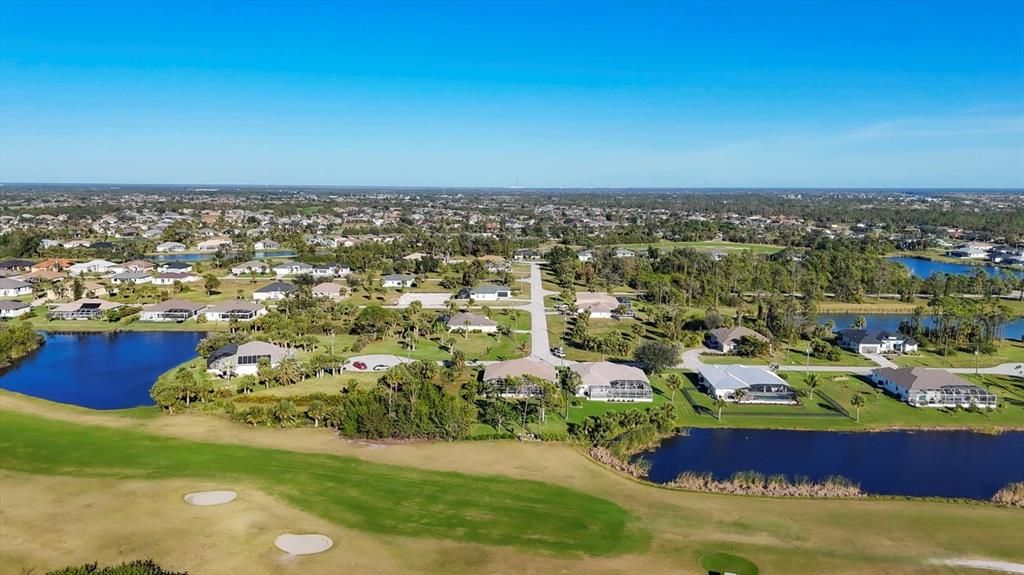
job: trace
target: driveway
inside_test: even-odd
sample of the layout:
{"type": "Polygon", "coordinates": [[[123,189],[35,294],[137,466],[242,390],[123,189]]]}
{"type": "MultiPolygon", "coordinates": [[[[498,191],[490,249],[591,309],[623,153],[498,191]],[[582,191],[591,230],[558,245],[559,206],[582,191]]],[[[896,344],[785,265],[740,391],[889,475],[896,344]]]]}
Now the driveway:
{"type": "Polygon", "coordinates": [[[543,288],[540,264],[530,262],[530,275],[531,299],[529,304],[516,308],[528,311],[531,316],[531,357],[558,367],[575,363],[564,359],[558,358],[552,354],[546,317],[547,313],[544,302],[545,295],[557,295],[557,292],[548,291],[543,288]]]}

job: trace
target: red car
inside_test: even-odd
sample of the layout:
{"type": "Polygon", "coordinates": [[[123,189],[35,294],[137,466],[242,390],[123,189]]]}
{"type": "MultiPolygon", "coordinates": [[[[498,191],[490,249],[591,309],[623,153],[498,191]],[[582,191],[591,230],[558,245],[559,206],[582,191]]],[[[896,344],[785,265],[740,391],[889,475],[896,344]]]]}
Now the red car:
{"type": "Polygon", "coordinates": [[[358,361],[352,364],[355,369],[360,370],[367,370],[367,366],[364,362],[358,361]]]}

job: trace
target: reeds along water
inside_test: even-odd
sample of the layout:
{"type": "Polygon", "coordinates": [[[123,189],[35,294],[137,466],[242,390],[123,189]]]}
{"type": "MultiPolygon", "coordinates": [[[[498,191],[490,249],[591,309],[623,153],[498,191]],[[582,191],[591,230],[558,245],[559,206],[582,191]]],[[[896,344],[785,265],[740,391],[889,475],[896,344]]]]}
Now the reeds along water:
{"type": "Polygon", "coordinates": [[[741,471],[724,480],[715,479],[711,473],[699,473],[688,471],[682,473],[673,481],[668,484],[682,489],[720,493],[773,496],[812,497],[862,497],[866,495],[858,485],[840,476],[831,476],[820,482],[813,482],[805,478],[790,479],[784,475],[766,475],[753,471],[741,471]]]}
{"type": "Polygon", "coordinates": [[[1015,482],[1007,485],[1002,488],[993,496],[992,501],[998,504],[1014,507],[1024,508],[1024,482],[1015,482]]]}

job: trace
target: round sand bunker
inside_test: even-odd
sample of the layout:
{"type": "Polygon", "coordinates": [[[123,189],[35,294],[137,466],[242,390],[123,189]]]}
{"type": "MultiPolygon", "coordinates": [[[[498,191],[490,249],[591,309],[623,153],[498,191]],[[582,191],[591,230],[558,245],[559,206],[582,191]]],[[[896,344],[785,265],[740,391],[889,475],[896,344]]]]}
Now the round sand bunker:
{"type": "Polygon", "coordinates": [[[292,555],[306,555],[320,553],[329,549],[333,546],[333,542],[329,537],[319,534],[282,534],[276,538],[275,545],[280,549],[292,555]]]}
{"type": "Polygon", "coordinates": [[[228,490],[222,490],[220,491],[210,491],[189,493],[184,496],[185,501],[191,505],[202,506],[208,506],[224,504],[232,501],[237,498],[237,492],[228,490]]]}

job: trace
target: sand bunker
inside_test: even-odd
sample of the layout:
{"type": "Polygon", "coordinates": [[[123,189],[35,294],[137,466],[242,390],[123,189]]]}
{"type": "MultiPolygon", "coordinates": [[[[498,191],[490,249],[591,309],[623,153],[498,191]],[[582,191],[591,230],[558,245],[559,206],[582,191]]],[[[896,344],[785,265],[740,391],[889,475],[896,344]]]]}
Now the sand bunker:
{"type": "Polygon", "coordinates": [[[228,490],[210,491],[190,493],[185,495],[184,498],[187,503],[198,506],[208,506],[224,504],[232,501],[237,498],[237,492],[228,490]]]}
{"type": "Polygon", "coordinates": [[[329,537],[318,534],[304,534],[300,535],[292,534],[282,534],[276,538],[275,545],[280,549],[292,555],[306,555],[320,553],[329,549],[333,546],[333,542],[329,537]]]}

